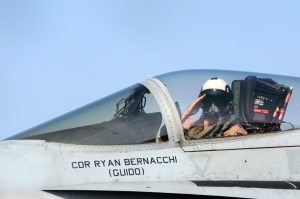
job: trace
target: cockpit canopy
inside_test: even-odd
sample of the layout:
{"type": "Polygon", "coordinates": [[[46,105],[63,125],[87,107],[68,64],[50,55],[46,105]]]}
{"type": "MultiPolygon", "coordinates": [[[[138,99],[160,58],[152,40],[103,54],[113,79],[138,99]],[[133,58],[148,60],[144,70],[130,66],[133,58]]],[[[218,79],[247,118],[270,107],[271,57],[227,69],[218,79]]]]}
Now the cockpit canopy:
{"type": "MultiPolygon", "coordinates": [[[[255,129],[245,129],[250,133],[261,133],[286,130],[300,127],[298,116],[300,112],[300,82],[300,78],[249,72],[242,72],[218,70],[188,70],[164,74],[154,77],[165,85],[160,94],[153,92],[143,84],[136,84],[113,94],[37,126],[6,139],[36,139],[51,142],[88,145],[110,145],[152,143],[159,142],[163,136],[163,141],[168,141],[168,134],[164,117],[165,109],[162,110],[159,104],[157,95],[169,93],[174,100],[165,102],[176,105],[178,113],[174,117],[181,118],[181,113],[188,109],[192,102],[205,93],[205,99],[201,102],[199,111],[190,117],[196,121],[203,124],[206,114],[213,120],[210,124],[219,123],[222,116],[221,129],[226,122],[239,119],[240,124],[246,124],[255,129]],[[215,92],[219,87],[202,86],[209,80],[213,81],[221,78],[228,85],[224,89],[220,86],[221,92],[215,92]],[[264,130],[256,130],[265,126],[264,130]],[[210,92],[203,92],[206,88],[210,92]]],[[[198,138],[218,137],[217,134],[208,133],[198,138]]],[[[181,132],[183,135],[188,129],[183,128],[181,132]]]]}
{"type": "Polygon", "coordinates": [[[150,142],[156,142],[158,133],[160,128],[163,124],[162,116],[153,96],[145,86],[139,84],[135,84],[118,92],[89,104],[59,117],[32,128],[13,136],[7,139],[32,139],[45,140],[49,142],[58,142],[71,144],[90,145],[106,145],[129,144],[136,144],[150,142]]]}

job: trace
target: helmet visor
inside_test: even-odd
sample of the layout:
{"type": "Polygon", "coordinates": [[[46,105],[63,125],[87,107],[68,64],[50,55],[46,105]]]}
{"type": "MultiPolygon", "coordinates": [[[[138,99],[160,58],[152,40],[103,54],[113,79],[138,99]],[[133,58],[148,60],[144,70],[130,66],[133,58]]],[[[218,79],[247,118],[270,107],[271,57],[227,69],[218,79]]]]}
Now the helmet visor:
{"type": "Polygon", "coordinates": [[[227,105],[227,101],[225,96],[219,95],[206,95],[202,101],[204,107],[209,107],[213,104],[212,103],[218,107],[226,106],[227,105]]]}

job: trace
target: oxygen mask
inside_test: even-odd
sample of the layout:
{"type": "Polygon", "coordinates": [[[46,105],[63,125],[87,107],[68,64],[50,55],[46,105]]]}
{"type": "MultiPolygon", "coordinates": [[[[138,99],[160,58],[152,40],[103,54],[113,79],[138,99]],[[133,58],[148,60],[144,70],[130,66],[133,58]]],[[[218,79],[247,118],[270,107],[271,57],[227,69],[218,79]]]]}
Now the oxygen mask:
{"type": "Polygon", "coordinates": [[[218,107],[213,104],[215,103],[212,103],[210,108],[209,109],[210,114],[211,113],[215,113],[219,112],[219,111],[218,107]]]}

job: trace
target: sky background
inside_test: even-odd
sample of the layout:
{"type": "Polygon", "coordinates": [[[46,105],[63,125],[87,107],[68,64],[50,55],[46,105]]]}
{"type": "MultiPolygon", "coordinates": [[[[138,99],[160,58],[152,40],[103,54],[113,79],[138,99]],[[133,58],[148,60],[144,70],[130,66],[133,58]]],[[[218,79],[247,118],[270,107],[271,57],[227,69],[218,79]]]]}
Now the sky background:
{"type": "Polygon", "coordinates": [[[0,0],[0,125],[0,140],[8,137],[110,94],[148,78],[161,74],[178,70],[195,69],[218,69],[248,71],[277,74],[300,77],[300,1],[245,1],[192,1],[150,0],[136,1],[132,0],[80,1],[0,0]]]}

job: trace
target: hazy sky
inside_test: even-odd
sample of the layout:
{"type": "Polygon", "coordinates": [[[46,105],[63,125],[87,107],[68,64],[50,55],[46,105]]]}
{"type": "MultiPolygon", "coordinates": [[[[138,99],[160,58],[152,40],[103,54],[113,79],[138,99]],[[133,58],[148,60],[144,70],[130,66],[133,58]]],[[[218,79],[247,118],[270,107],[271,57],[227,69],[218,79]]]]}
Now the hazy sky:
{"type": "Polygon", "coordinates": [[[0,119],[1,123],[0,140],[8,137],[112,93],[148,78],[164,73],[177,70],[194,69],[218,69],[252,71],[293,76],[300,76],[300,1],[211,1],[157,1],[153,0],[149,1],[112,0],[102,1],[50,1],[30,0],[26,1],[0,0],[0,84],[1,88],[0,103],[0,119]]]}

